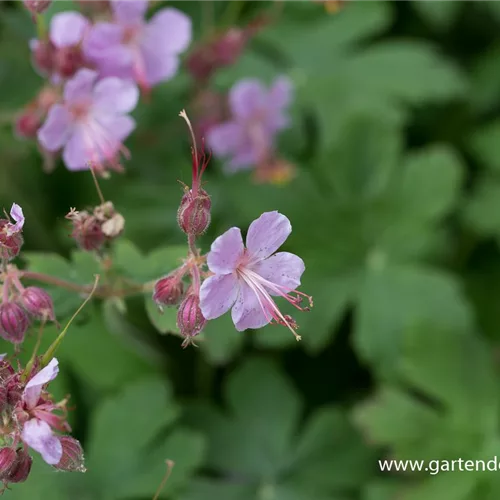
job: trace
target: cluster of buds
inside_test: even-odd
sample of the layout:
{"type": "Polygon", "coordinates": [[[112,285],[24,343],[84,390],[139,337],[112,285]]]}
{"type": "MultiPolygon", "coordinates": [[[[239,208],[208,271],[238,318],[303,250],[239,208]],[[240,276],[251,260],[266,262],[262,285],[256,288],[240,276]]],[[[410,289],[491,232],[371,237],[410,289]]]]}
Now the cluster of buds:
{"type": "Polygon", "coordinates": [[[0,261],[4,266],[10,261],[18,255],[21,249],[23,242],[22,230],[24,225],[24,215],[21,207],[14,203],[11,208],[10,213],[10,217],[5,213],[5,219],[0,219],[0,261]],[[14,223],[10,221],[13,219],[14,223]]]}
{"type": "Polygon", "coordinates": [[[19,271],[13,266],[8,266],[7,270],[3,272],[0,277],[2,281],[2,300],[0,304],[0,336],[6,340],[14,344],[21,344],[24,340],[27,331],[30,325],[32,320],[52,321],[56,321],[53,302],[49,294],[41,288],[34,286],[24,287],[19,278],[19,271]]]}
{"type": "Polygon", "coordinates": [[[6,488],[9,483],[18,483],[26,480],[31,470],[32,459],[29,453],[29,448],[38,452],[46,462],[59,470],[85,472],[83,451],[79,442],[67,434],[71,429],[66,419],[67,413],[67,399],[55,404],[46,386],[58,375],[58,361],[54,358],[44,366],[43,359],[35,357],[25,369],[15,368],[5,359],[0,360],[0,410],[2,421],[0,432],[3,445],[0,449],[0,479],[6,488]]]}
{"type": "Polygon", "coordinates": [[[71,237],[75,240],[79,247],[86,251],[100,251],[104,245],[110,242],[119,236],[123,231],[125,223],[125,219],[114,207],[111,201],[106,201],[95,207],[91,212],[87,211],[77,211],[73,207],[65,217],[72,222],[73,228],[71,237]]]}

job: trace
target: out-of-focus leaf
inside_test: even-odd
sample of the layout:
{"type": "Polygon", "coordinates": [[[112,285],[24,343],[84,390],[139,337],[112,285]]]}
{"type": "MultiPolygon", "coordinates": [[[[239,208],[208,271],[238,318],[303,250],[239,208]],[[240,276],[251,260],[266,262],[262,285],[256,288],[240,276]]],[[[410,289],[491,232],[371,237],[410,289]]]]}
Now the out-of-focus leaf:
{"type": "Polygon", "coordinates": [[[472,151],[481,163],[493,172],[500,172],[500,158],[498,152],[498,146],[500,139],[500,121],[495,121],[478,130],[473,136],[470,143],[472,151]]]}
{"type": "Polygon", "coordinates": [[[434,0],[436,1],[426,2],[413,1],[412,5],[426,22],[428,24],[440,30],[445,30],[449,28],[460,12],[461,3],[444,0],[434,0]]]}
{"type": "MultiPolygon", "coordinates": [[[[241,493],[243,499],[253,490],[253,495],[273,495],[272,498],[301,500],[306,498],[343,499],[342,492],[354,487],[369,474],[372,460],[360,438],[340,410],[329,408],[322,409],[310,419],[301,434],[299,426],[302,404],[296,392],[276,366],[268,361],[254,359],[248,361],[231,376],[225,390],[228,412],[224,413],[210,407],[195,406],[190,413],[189,421],[209,434],[209,453],[207,462],[225,478],[238,477],[241,489],[237,487],[228,479],[209,484],[209,488],[221,492],[222,498],[234,492],[241,493]]],[[[193,487],[186,498],[198,498],[198,488],[193,487]]]]}
{"type": "Polygon", "coordinates": [[[177,307],[164,307],[163,312],[160,312],[156,304],[149,295],[145,297],[145,306],[148,317],[155,328],[162,334],[170,333],[179,335],[180,333],[177,323],[177,307]]]}
{"type": "Polygon", "coordinates": [[[464,207],[463,213],[465,221],[474,231],[483,236],[500,236],[500,181],[490,176],[484,176],[475,188],[464,207]]]}
{"type": "Polygon", "coordinates": [[[230,313],[219,318],[208,322],[203,331],[204,340],[200,345],[204,354],[211,363],[216,364],[225,364],[230,360],[241,350],[244,339],[244,334],[236,330],[232,321],[230,313]]]}

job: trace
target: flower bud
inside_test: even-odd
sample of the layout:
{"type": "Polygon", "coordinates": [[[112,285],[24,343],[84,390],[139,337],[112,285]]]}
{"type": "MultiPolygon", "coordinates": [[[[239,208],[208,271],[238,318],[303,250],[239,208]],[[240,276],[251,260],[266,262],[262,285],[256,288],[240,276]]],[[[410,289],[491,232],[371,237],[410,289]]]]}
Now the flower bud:
{"type": "Polygon", "coordinates": [[[8,447],[2,447],[0,450],[0,479],[4,477],[9,474],[13,467],[17,459],[17,454],[14,448],[8,447]]]}
{"type": "Polygon", "coordinates": [[[70,78],[75,74],[77,70],[83,67],[84,63],[84,59],[81,51],[79,47],[72,46],[68,47],[62,47],[57,49],[54,54],[54,70],[64,78],[70,78]]]}
{"type": "Polygon", "coordinates": [[[19,253],[21,249],[24,240],[20,232],[12,233],[9,232],[8,229],[10,225],[9,221],[5,219],[0,219],[0,260],[9,261],[16,257],[19,253]]]}
{"type": "Polygon", "coordinates": [[[41,319],[47,319],[53,321],[55,321],[54,305],[50,295],[44,290],[38,287],[32,286],[24,289],[21,295],[21,302],[26,311],[36,318],[41,319]]]}
{"type": "Polygon", "coordinates": [[[34,40],[31,44],[32,59],[32,63],[37,71],[43,76],[46,76],[52,73],[54,68],[54,58],[56,49],[53,44],[49,41],[44,41],[34,40]]]}
{"type": "Polygon", "coordinates": [[[105,242],[106,237],[102,230],[101,224],[97,219],[97,218],[84,211],[67,214],[67,218],[71,219],[73,223],[73,231],[71,235],[82,249],[88,251],[99,250],[105,242]]]}
{"type": "Polygon", "coordinates": [[[9,473],[4,476],[3,481],[7,483],[17,483],[24,482],[27,478],[30,472],[32,464],[32,458],[23,450],[18,450],[17,455],[17,459],[14,465],[9,473]]]}
{"type": "Polygon", "coordinates": [[[26,332],[29,326],[29,320],[27,312],[19,305],[14,302],[5,302],[0,305],[0,336],[9,341],[15,344],[18,344],[23,342],[26,332]]]}
{"type": "Polygon", "coordinates": [[[26,109],[23,113],[19,115],[16,119],[14,127],[17,137],[25,139],[32,139],[36,138],[38,130],[42,124],[39,113],[35,110],[31,109],[26,109]]]}
{"type": "Polygon", "coordinates": [[[8,403],[8,391],[6,386],[2,383],[0,387],[0,411],[1,413],[8,403]]]}
{"type": "Polygon", "coordinates": [[[58,464],[54,466],[57,469],[65,471],[74,471],[85,472],[83,450],[79,442],[75,439],[69,436],[61,436],[59,439],[62,446],[62,456],[58,464]]]}
{"type": "Polygon", "coordinates": [[[183,196],[177,214],[177,218],[179,226],[186,234],[198,236],[204,233],[210,223],[211,216],[210,212],[211,206],[211,201],[209,196],[206,191],[200,188],[196,196],[193,196],[192,190],[187,191],[183,196]]]}
{"type": "Polygon", "coordinates": [[[182,297],[183,291],[183,282],[177,275],[173,274],[174,275],[169,275],[162,278],[157,281],[154,288],[153,299],[160,308],[164,305],[169,306],[177,305],[182,297]]]}
{"type": "Polygon", "coordinates": [[[187,337],[183,345],[186,345],[190,342],[191,338],[199,334],[206,324],[206,320],[203,315],[200,308],[198,295],[191,293],[184,299],[179,308],[177,316],[177,325],[180,330],[182,336],[187,337]]]}
{"type": "Polygon", "coordinates": [[[23,2],[26,8],[33,14],[40,14],[44,12],[44,11],[48,9],[52,2],[52,0],[23,0],[23,2]]]}

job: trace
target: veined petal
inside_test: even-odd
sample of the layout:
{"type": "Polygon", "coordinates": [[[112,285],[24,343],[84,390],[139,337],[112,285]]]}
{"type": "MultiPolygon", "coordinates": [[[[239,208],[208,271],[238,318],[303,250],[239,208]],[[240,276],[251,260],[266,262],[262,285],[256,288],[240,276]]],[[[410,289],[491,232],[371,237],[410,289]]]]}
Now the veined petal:
{"type": "Polygon", "coordinates": [[[13,204],[10,211],[10,215],[16,223],[12,225],[9,230],[12,232],[17,232],[21,231],[24,225],[25,219],[22,208],[18,204],[14,203],[13,204]]]}
{"type": "Polygon", "coordinates": [[[129,113],[136,107],[139,97],[139,91],[134,82],[114,77],[108,77],[98,82],[94,89],[93,107],[97,108],[101,111],[107,113],[129,113]]]}
{"type": "Polygon", "coordinates": [[[247,234],[246,243],[247,248],[250,253],[253,260],[259,260],[267,258],[277,250],[286,240],[292,231],[291,224],[288,218],[276,211],[264,213],[257,219],[251,223],[247,234]]]}
{"type": "MultiPolygon", "coordinates": [[[[258,262],[250,268],[264,279],[285,289],[281,291],[286,293],[294,290],[300,286],[300,279],[305,269],[305,264],[301,258],[289,252],[280,252],[265,259],[258,262]]],[[[266,289],[273,295],[282,295],[274,291],[266,286],[266,289]]]]}
{"type": "Polygon", "coordinates": [[[238,331],[243,331],[249,328],[255,329],[260,328],[268,324],[272,320],[271,316],[265,314],[257,296],[251,288],[245,283],[241,283],[240,285],[238,297],[232,309],[232,319],[235,326],[238,331]]]}
{"type": "Polygon", "coordinates": [[[55,465],[61,460],[62,454],[62,446],[58,437],[54,435],[50,427],[46,422],[36,419],[31,419],[24,424],[22,434],[22,440],[33,449],[41,454],[45,462],[51,465],[55,465]]]}
{"type": "Polygon", "coordinates": [[[59,371],[58,362],[57,358],[53,358],[46,367],[45,367],[32,378],[28,382],[25,387],[23,398],[28,408],[32,408],[35,407],[40,397],[43,386],[49,382],[55,379],[59,371]]]}
{"type": "Polygon", "coordinates": [[[67,12],[62,12],[54,15],[51,21],[50,30],[50,39],[55,46],[59,48],[77,45],[81,42],[86,30],[90,24],[86,17],[75,11],[69,11],[67,12]]]}
{"type": "Polygon", "coordinates": [[[207,263],[210,270],[211,271],[217,274],[230,274],[235,270],[244,251],[244,247],[240,229],[236,227],[233,227],[214,240],[211,246],[211,249],[207,257],[207,263]]]}
{"type": "Polygon", "coordinates": [[[211,276],[204,281],[200,289],[200,305],[204,319],[211,320],[217,318],[226,313],[233,305],[238,295],[239,288],[238,279],[234,273],[231,274],[211,276]]]}
{"type": "Polygon", "coordinates": [[[39,130],[37,136],[39,141],[43,148],[49,151],[56,151],[62,147],[68,139],[71,131],[72,121],[72,117],[66,108],[59,104],[55,104],[50,109],[44,124],[39,130]]]}

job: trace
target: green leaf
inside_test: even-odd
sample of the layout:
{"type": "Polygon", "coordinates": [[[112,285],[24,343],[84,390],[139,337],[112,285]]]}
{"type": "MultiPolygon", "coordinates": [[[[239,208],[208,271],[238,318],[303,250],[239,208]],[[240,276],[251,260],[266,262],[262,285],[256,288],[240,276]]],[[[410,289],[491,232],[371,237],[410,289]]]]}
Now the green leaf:
{"type": "Polygon", "coordinates": [[[231,375],[225,391],[228,413],[206,406],[194,405],[188,415],[189,421],[206,432],[209,438],[209,451],[207,463],[224,478],[230,479],[197,483],[186,494],[187,499],[195,499],[202,495],[204,486],[208,491],[219,492],[222,498],[232,498],[230,494],[239,494],[238,498],[269,498],[306,500],[307,498],[344,499],[343,490],[356,488],[369,472],[373,460],[360,437],[340,410],[333,408],[325,408],[311,417],[301,433],[299,424],[302,408],[302,404],[295,390],[273,363],[260,359],[251,359],[231,375]],[[240,487],[236,487],[231,480],[234,476],[239,478],[240,487]]]}
{"type": "Polygon", "coordinates": [[[380,195],[387,185],[401,152],[401,138],[394,124],[368,115],[359,115],[351,119],[336,138],[333,148],[327,155],[328,162],[323,162],[325,170],[325,175],[331,179],[335,194],[338,199],[349,201],[370,199],[380,195]]]}
{"type": "Polygon", "coordinates": [[[463,216],[467,224],[478,234],[484,236],[500,236],[500,180],[488,176],[484,176],[475,187],[463,210],[463,216]]]}
{"type": "Polygon", "coordinates": [[[430,2],[414,1],[411,4],[430,26],[443,31],[449,28],[458,16],[461,8],[461,3],[445,0],[435,0],[430,2]]]}
{"type": "Polygon", "coordinates": [[[441,271],[428,269],[422,266],[393,266],[367,273],[360,292],[355,331],[355,345],[363,356],[384,370],[389,371],[393,368],[400,352],[405,333],[411,329],[425,325],[432,325],[437,328],[454,328],[457,332],[466,331],[472,323],[472,314],[456,280],[441,271]]]}
{"type": "Polygon", "coordinates": [[[199,343],[203,353],[211,363],[216,365],[228,363],[242,348],[244,339],[244,334],[236,330],[232,321],[230,313],[208,322],[203,331],[204,342],[199,343]]]}
{"type": "Polygon", "coordinates": [[[500,120],[489,123],[475,132],[470,142],[472,152],[482,164],[493,172],[500,172],[500,160],[498,152],[498,146],[500,139],[500,120]]]}
{"type": "Polygon", "coordinates": [[[160,333],[164,334],[168,333],[180,335],[180,331],[177,325],[177,307],[164,307],[163,312],[160,312],[157,306],[149,294],[145,298],[145,306],[148,317],[153,325],[160,333]]]}

